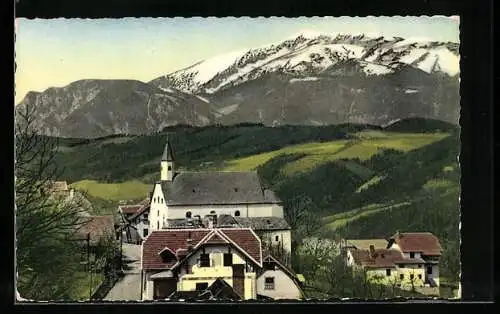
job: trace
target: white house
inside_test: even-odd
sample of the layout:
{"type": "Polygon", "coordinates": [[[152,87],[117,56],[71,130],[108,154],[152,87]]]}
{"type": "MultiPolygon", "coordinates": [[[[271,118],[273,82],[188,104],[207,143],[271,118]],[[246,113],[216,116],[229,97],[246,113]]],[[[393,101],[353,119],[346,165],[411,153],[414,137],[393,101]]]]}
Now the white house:
{"type": "Polygon", "coordinates": [[[391,285],[394,284],[402,288],[411,288],[426,289],[424,293],[438,294],[439,280],[439,256],[441,255],[442,249],[438,239],[432,233],[400,233],[398,232],[387,241],[383,239],[369,239],[345,240],[344,245],[346,260],[347,265],[364,270],[369,277],[379,282],[391,285]]]}
{"type": "Polygon", "coordinates": [[[262,296],[269,297],[273,299],[301,299],[305,297],[302,288],[303,281],[302,283],[299,276],[272,256],[268,255],[263,260],[263,267],[257,276],[257,295],[262,296]]]}
{"type": "Polygon", "coordinates": [[[222,280],[228,284],[241,299],[256,299],[257,295],[256,286],[256,272],[262,268],[262,252],[260,239],[250,228],[221,228],[207,229],[198,228],[196,229],[166,229],[153,231],[142,244],[141,252],[142,278],[141,290],[142,300],[165,299],[177,291],[192,292],[205,290],[218,280],[222,280]]]}
{"type": "MultiPolygon", "coordinates": [[[[426,232],[403,233],[398,232],[389,239],[388,248],[396,250],[402,253],[404,259],[410,261],[414,260],[418,261],[422,260],[425,267],[425,277],[424,282],[428,284],[432,287],[439,287],[439,262],[443,249],[437,237],[431,233],[426,232]]],[[[409,265],[409,262],[405,262],[405,265],[409,265]]]]}
{"type": "Polygon", "coordinates": [[[160,181],[155,184],[151,198],[151,207],[149,217],[151,230],[159,230],[168,226],[168,220],[175,219],[190,218],[196,216],[204,217],[208,215],[230,215],[236,217],[278,217],[283,218],[283,209],[282,202],[272,191],[263,189],[257,173],[253,172],[175,172],[175,162],[170,143],[167,141],[161,162],[161,174],[160,181]]]}
{"type": "Polygon", "coordinates": [[[122,218],[122,226],[120,230],[125,241],[131,243],[141,243],[148,235],[150,231],[149,217],[150,205],[128,205],[126,206],[120,206],[118,211],[122,218]]]}

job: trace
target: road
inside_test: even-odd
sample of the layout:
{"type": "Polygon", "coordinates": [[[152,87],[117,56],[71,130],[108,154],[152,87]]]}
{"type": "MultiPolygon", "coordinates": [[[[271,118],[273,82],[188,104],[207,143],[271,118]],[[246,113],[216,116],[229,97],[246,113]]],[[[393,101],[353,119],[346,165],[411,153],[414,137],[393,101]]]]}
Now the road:
{"type": "Polygon", "coordinates": [[[139,245],[123,243],[123,259],[124,265],[123,267],[125,275],[121,277],[106,296],[103,300],[112,301],[140,300],[141,275],[140,266],[141,265],[140,258],[140,254],[141,246],[139,245]]]}

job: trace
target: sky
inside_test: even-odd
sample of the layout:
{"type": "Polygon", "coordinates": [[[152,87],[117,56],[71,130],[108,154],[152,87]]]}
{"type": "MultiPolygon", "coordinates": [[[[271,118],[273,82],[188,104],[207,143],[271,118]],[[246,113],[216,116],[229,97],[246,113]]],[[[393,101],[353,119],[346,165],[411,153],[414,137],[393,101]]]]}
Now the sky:
{"type": "Polygon", "coordinates": [[[427,38],[431,40],[459,42],[459,17],[372,17],[258,18],[133,18],[111,19],[30,19],[19,18],[15,20],[16,40],[15,46],[16,70],[15,77],[16,89],[15,104],[19,103],[28,91],[43,91],[50,87],[60,87],[81,79],[135,79],[147,82],[155,78],[189,66],[196,62],[221,54],[274,44],[302,33],[307,34],[326,33],[371,34],[379,36],[391,36],[427,38]]]}

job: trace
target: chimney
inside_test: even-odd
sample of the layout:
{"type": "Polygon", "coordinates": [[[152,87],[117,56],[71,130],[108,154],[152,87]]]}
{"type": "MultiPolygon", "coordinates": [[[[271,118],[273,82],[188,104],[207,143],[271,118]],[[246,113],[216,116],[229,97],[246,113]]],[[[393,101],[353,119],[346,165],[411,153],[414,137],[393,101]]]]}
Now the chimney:
{"type": "Polygon", "coordinates": [[[370,258],[375,258],[375,252],[374,245],[370,245],[369,250],[370,248],[370,258]]]}

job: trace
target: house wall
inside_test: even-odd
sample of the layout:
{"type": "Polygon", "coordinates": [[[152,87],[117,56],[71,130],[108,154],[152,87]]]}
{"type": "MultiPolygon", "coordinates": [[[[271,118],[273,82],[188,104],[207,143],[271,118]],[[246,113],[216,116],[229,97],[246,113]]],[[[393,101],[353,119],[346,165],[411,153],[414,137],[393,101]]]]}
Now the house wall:
{"type": "Polygon", "coordinates": [[[164,219],[166,219],[167,207],[165,204],[163,193],[160,184],[156,184],[153,193],[150,205],[149,222],[150,220],[150,231],[162,229],[164,219]],[[160,203],[154,200],[160,198],[160,203]]]}
{"type": "Polygon", "coordinates": [[[395,282],[398,282],[398,278],[399,278],[398,272],[396,268],[369,268],[366,273],[368,278],[371,282],[389,285],[395,282]],[[391,269],[391,275],[387,277],[386,271],[387,269],[391,269]]]}
{"type": "Polygon", "coordinates": [[[274,299],[298,299],[302,298],[301,292],[294,281],[284,272],[280,269],[278,270],[267,270],[263,273],[257,278],[257,292],[258,294],[270,297],[274,299]],[[274,277],[274,290],[265,290],[265,277],[274,277]]]}
{"type": "MultiPolygon", "coordinates": [[[[232,278],[233,274],[231,266],[223,266],[223,254],[229,251],[228,247],[224,245],[219,245],[221,246],[206,247],[204,252],[210,255],[210,267],[198,267],[199,261],[202,250],[200,250],[191,256],[187,262],[188,266],[187,266],[190,270],[189,274],[186,272],[186,266],[180,266],[179,279],[177,289],[180,291],[194,291],[197,283],[202,283],[206,282],[209,286],[218,278],[224,279],[228,284],[232,286],[233,282],[232,278]]],[[[245,272],[244,286],[245,284],[245,299],[256,299],[256,291],[255,287],[256,281],[256,277],[255,270],[247,269],[245,272]]],[[[233,264],[245,264],[247,258],[234,249],[231,249],[233,260],[233,264]]]]}
{"type": "Polygon", "coordinates": [[[355,265],[355,262],[350,249],[348,249],[347,254],[347,265],[352,267],[353,266],[355,265]]]}
{"type": "MultiPolygon", "coordinates": [[[[144,214],[139,217],[138,217],[136,221],[135,226],[136,227],[140,237],[144,240],[146,238],[144,235],[144,229],[148,229],[148,234],[147,234],[148,236],[151,232],[149,221],[149,220],[144,220],[144,214]]],[[[148,214],[150,213],[145,213],[148,214]]],[[[148,218],[149,219],[149,215],[148,218]]]]}
{"type": "Polygon", "coordinates": [[[425,278],[428,278],[433,279],[438,286],[440,285],[439,274],[439,265],[434,265],[434,264],[432,265],[425,265],[424,272],[425,276],[428,276],[425,278]],[[432,267],[432,274],[427,274],[427,266],[432,267]]]}
{"type": "Polygon", "coordinates": [[[403,280],[402,280],[398,277],[398,282],[403,286],[407,287],[411,287],[412,286],[412,282],[411,275],[412,273],[414,275],[413,284],[415,287],[420,287],[424,286],[425,282],[425,268],[423,265],[419,265],[422,267],[418,267],[418,265],[404,264],[405,268],[398,267],[398,276],[402,275],[404,276],[403,280]],[[420,274],[421,278],[418,278],[420,274]]]}
{"type": "Polygon", "coordinates": [[[222,214],[234,216],[236,211],[239,211],[241,217],[278,217],[283,218],[283,209],[281,205],[273,204],[241,204],[239,205],[191,205],[187,206],[183,205],[172,205],[168,206],[168,219],[180,219],[186,217],[186,212],[191,212],[192,216],[199,215],[203,217],[211,214],[211,211],[215,211],[215,215],[222,215],[222,214]]]}
{"type": "Polygon", "coordinates": [[[259,230],[258,233],[262,235],[262,240],[263,242],[268,241],[274,245],[283,245],[283,247],[287,252],[291,252],[291,231],[289,230],[259,230]],[[278,241],[276,241],[276,237],[278,237],[278,241]]]}
{"type": "Polygon", "coordinates": [[[154,288],[154,281],[149,278],[154,274],[160,271],[148,271],[143,273],[143,289],[142,300],[153,300],[154,288]]]}

